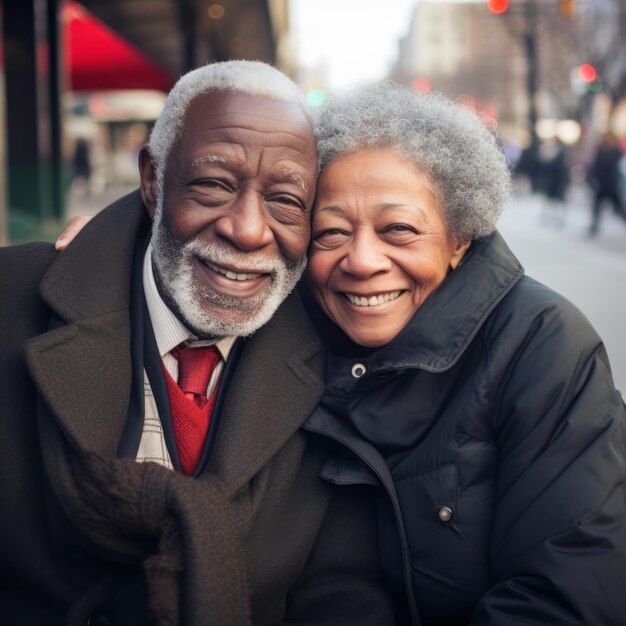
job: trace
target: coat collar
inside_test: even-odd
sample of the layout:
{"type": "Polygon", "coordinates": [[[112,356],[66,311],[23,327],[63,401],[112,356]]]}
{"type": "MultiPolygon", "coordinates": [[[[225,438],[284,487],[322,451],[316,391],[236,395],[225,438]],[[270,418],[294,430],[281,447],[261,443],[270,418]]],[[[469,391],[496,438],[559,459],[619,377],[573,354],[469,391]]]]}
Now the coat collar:
{"type": "Polygon", "coordinates": [[[130,328],[128,311],[132,261],[139,229],[149,226],[147,213],[138,192],[133,192],[99,213],[81,232],[67,249],[57,257],[44,276],[40,285],[40,293],[53,312],[54,329],[29,341],[26,346],[26,358],[32,376],[45,402],[74,447],[114,455],[127,413],[130,391],[130,328]]]}
{"type": "Polygon", "coordinates": [[[209,474],[218,473],[224,480],[226,491],[233,493],[251,480],[284,445],[302,425],[320,400],[324,391],[323,364],[324,360],[321,342],[308,317],[298,295],[294,293],[284,302],[270,321],[246,341],[240,361],[230,385],[221,415],[216,445],[209,464],[209,474]]]}
{"type": "MultiPolygon", "coordinates": [[[[463,261],[424,302],[411,321],[391,343],[367,354],[368,374],[379,370],[417,368],[436,373],[448,370],[456,363],[475,336],[488,316],[524,274],[523,267],[510,250],[498,231],[483,239],[475,242],[463,261]]],[[[331,369],[338,367],[345,371],[345,357],[332,357],[331,369]]]]}

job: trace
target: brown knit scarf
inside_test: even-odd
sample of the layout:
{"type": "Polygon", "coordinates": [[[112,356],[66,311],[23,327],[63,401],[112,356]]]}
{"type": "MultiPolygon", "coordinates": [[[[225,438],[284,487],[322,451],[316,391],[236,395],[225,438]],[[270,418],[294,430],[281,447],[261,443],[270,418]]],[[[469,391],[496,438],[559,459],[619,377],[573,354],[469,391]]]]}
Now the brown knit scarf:
{"type": "Polygon", "coordinates": [[[89,539],[111,556],[111,560],[142,564],[147,579],[152,623],[158,626],[202,626],[215,625],[250,626],[245,560],[236,522],[229,515],[229,504],[213,477],[193,479],[152,463],[138,463],[132,460],[108,459],[92,453],[77,453],[61,438],[54,437],[55,442],[48,441],[42,448],[44,463],[54,491],[67,515],[89,539]],[[140,545],[144,539],[154,539],[158,548],[156,553],[147,557],[140,545]]]}

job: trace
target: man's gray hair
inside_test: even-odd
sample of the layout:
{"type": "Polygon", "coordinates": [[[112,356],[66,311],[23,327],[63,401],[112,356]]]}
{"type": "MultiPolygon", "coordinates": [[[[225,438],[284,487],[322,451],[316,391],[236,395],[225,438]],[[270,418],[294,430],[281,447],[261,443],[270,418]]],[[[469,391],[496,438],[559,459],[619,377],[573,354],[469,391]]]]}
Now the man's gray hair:
{"type": "Polygon", "coordinates": [[[156,122],[150,136],[149,143],[150,152],[158,174],[163,175],[165,162],[172,147],[181,133],[187,108],[194,99],[210,91],[231,91],[252,95],[264,96],[281,101],[298,103],[306,114],[310,118],[304,95],[298,86],[284,74],[270,65],[257,61],[234,60],[205,65],[182,76],[170,91],[163,109],[156,122]]]}
{"type": "Polygon", "coordinates": [[[497,220],[509,199],[510,189],[510,175],[505,157],[497,145],[495,137],[485,126],[477,115],[439,94],[418,93],[391,83],[385,83],[380,85],[356,87],[331,95],[319,111],[316,123],[318,155],[322,169],[343,155],[366,149],[395,149],[412,164],[427,175],[445,220],[449,236],[465,242],[488,235],[495,230],[497,220]]]}

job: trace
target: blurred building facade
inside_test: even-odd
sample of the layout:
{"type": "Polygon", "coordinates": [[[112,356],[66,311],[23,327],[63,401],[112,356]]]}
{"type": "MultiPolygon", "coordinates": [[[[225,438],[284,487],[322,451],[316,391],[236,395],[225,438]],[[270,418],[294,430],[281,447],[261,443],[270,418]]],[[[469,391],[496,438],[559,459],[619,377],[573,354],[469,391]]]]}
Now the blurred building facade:
{"type": "Polygon", "coordinates": [[[54,236],[64,218],[68,190],[78,162],[77,153],[80,147],[82,164],[81,177],[87,172],[96,186],[117,180],[123,183],[136,175],[135,157],[161,107],[167,91],[182,73],[209,62],[240,58],[265,60],[293,75],[289,37],[288,0],[83,0],[79,3],[68,0],[1,0],[0,117],[0,243],[54,236]]]}
{"type": "Polygon", "coordinates": [[[618,130],[624,125],[621,110],[626,88],[626,3],[622,0],[595,0],[591,3],[580,0],[512,0],[506,2],[439,2],[432,0],[421,0],[416,6],[409,32],[399,43],[398,60],[391,73],[393,80],[422,89],[432,89],[464,100],[490,121],[497,122],[499,137],[522,146],[528,145],[539,131],[556,127],[556,121],[574,120],[586,129],[601,131],[611,126],[618,130]],[[598,79],[590,84],[581,81],[576,70],[583,63],[593,64],[598,72],[598,79]],[[489,10],[489,3],[506,9],[497,14],[489,10]]]}

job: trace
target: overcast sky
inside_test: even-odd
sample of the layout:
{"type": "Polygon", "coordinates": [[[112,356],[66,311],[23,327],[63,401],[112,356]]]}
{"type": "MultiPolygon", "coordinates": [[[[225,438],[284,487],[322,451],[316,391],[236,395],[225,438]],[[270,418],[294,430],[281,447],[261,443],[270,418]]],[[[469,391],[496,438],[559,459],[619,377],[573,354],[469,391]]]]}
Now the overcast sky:
{"type": "Polygon", "coordinates": [[[377,80],[384,77],[397,56],[397,40],[407,32],[416,0],[291,0],[291,14],[297,39],[301,65],[314,66],[325,60],[329,68],[328,84],[330,88],[357,82],[377,80]]]}

